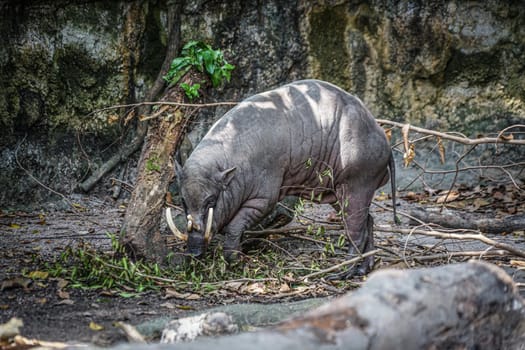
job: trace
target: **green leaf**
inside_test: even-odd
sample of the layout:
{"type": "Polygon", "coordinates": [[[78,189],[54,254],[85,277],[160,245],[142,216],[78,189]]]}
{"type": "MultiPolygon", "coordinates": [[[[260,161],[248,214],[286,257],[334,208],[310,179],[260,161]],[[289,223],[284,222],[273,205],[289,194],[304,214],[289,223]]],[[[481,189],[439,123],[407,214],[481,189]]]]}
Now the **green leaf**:
{"type": "Polygon", "coordinates": [[[197,84],[190,85],[186,83],[181,83],[180,86],[185,92],[186,95],[190,101],[200,96],[199,92],[200,86],[201,85],[197,83],[197,84]]]}
{"type": "Polygon", "coordinates": [[[189,56],[193,55],[191,53],[195,51],[195,47],[201,45],[201,42],[197,41],[190,41],[184,45],[181,52],[182,56],[189,56]]]}
{"type": "MultiPolygon", "coordinates": [[[[171,86],[177,84],[184,75],[192,68],[200,72],[208,75],[212,83],[213,87],[217,87],[225,80],[229,82],[231,78],[231,71],[236,67],[225,61],[224,56],[220,49],[215,50],[209,45],[200,41],[190,41],[186,43],[181,51],[181,56],[174,59],[171,64],[168,73],[162,78],[171,86]]],[[[181,85],[189,99],[193,99],[199,96],[199,87],[190,87],[187,85],[183,87],[181,83],[181,85]]]]}
{"type": "Polygon", "coordinates": [[[185,66],[189,64],[190,64],[190,60],[186,57],[177,57],[179,58],[175,58],[172,62],[170,68],[175,70],[179,70],[185,66]]]}
{"type": "Polygon", "coordinates": [[[176,84],[191,68],[191,66],[189,65],[183,68],[183,69],[173,73],[170,77],[167,78],[165,75],[164,79],[169,83],[169,86],[172,86],[176,84]]]}
{"type": "Polygon", "coordinates": [[[231,71],[236,67],[230,64],[226,63],[221,69],[223,75],[226,79],[229,82],[231,78],[231,71]]]}
{"type": "Polygon", "coordinates": [[[214,51],[204,51],[203,53],[202,51],[202,56],[204,64],[205,69],[208,74],[213,75],[215,71],[216,67],[215,60],[215,56],[214,51]]]}
{"type": "Polygon", "coordinates": [[[119,296],[125,298],[131,298],[136,297],[140,294],[137,293],[125,292],[121,292],[120,291],[119,296]]]}

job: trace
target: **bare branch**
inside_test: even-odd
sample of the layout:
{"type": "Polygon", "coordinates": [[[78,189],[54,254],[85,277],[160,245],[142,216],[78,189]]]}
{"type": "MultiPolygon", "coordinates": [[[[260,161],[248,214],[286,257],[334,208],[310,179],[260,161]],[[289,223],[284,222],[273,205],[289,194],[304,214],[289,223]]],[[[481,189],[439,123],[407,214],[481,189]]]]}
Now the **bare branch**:
{"type": "Polygon", "coordinates": [[[498,137],[485,137],[474,139],[469,138],[464,136],[456,136],[449,133],[440,132],[419,127],[413,126],[408,124],[391,121],[383,119],[375,119],[378,123],[382,124],[395,126],[401,128],[405,127],[412,131],[424,134],[436,136],[463,144],[469,145],[488,144],[492,143],[499,144],[510,144],[525,145],[525,139],[515,139],[507,138],[502,136],[503,132],[512,128],[521,127],[525,127],[524,125],[519,124],[510,126],[505,129],[498,134],[498,137]]]}
{"type": "Polygon", "coordinates": [[[315,277],[331,272],[336,271],[343,267],[354,264],[360,261],[365,258],[380,252],[382,250],[378,249],[375,249],[370,251],[351,259],[344,261],[329,268],[318,271],[301,277],[300,280],[305,280],[310,278],[315,277]]]}
{"type": "Polygon", "coordinates": [[[128,104],[115,105],[95,110],[87,115],[88,116],[92,115],[96,113],[117,109],[124,108],[135,108],[143,106],[166,106],[185,107],[204,108],[208,107],[227,106],[233,106],[238,104],[238,102],[225,102],[205,103],[201,104],[193,103],[184,103],[164,101],[154,101],[152,102],[144,102],[128,104]]]}
{"type": "MultiPolygon", "coordinates": [[[[247,230],[244,234],[251,236],[267,236],[273,234],[290,235],[304,232],[308,230],[308,226],[293,226],[289,227],[286,227],[273,229],[269,229],[253,231],[247,230]]],[[[321,225],[327,230],[339,230],[343,229],[343,225],[339,224],[334,224],[332,225],[321,225]]]]}
{"type": "Polygon", "coordinates": [[[525,258],[525,251],[518,249],[513,246],[509,244],[498,242],[480,233],[476,234],[468,233],[446,233],[435,230],[413,229],[405,229],[382,225],[376,225],[375,228],[377,231],[386,232],[395,232],[405,234],[417,234],[439,238],[445,239],[468,240],[477,240],[496,248],[505,250],[515,255],[520,257],[525,258]]]}
{"type": "Polygon", "coordinates": [[[424,255],[412,256],[411,259],[418,261],[427,261],[432,260],[445,259],[443,258],[449,259],[457,257],[463,257],[484,258],[502,256],[508,256],[509,252],[505,250],[485,250],[481,251],[455,251],[442,253],[438,254],[424,255]]]}

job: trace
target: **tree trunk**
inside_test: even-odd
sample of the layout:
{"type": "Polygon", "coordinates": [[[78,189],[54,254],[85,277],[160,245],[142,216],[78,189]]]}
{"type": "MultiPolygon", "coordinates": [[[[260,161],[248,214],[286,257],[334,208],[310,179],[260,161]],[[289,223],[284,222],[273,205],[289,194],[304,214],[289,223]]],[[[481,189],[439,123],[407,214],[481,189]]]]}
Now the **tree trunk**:
{"type": "MultiPolygon", "coordinates": [[[[164,262],[168,252],[166,238],[160,232],[160,225],[165,198],[174,174],[174,167],[173,158],[184,137],[187,125],[191,118],[196,113],[186,107],[182,107],[161,105],[158,110],[148,116],[139,115],[139,118],[144,118],[148,120],[139,122],[142,128],[147,124],[147,131],[137,169],[137,178],[126,212],[121,230],[120,241],[130,256],[135,259],[144,259],[149,261],[164,262]]],[[[166,92],[161,101],[181,103],[185,102],[185,93],[179,88],[172,88],[166,92]]],[[[193,73],[189,72],[180,80],[191,85],[196,78],[193,73]]]]}
{"type": "MultiPolygon", "coordinates": [[[[138,121],[136,135],[132,143],[140,143],[145,136],[141,154],[137,169],[137,179],[126,212],[121,230],[120,241],[132,257],[161,262],[167,254],[166,239],[160,234],[159,227],[165,197],[174,172],[172,159],[183,136],[187,120],[182,110],[174,107],[164,109],[162,113],[156,113],[158,117],[145,121],[138,121]]],[[[165,87],[163,77],[168,71],[172,60],[177,54],[180,48],[180,14],[183,5],[182,1],[168,1],[168,43],[165,58],[156,80],[148,92],[146,100],[150,101],[155,99],[165,87]]],[[[162,100],[173,102],[183,102],[184,94],[180,91],[172,89],[166,92],[162,100]]],[[[149,112],[142,106],[135,115],[140,118],[149,112]]]]}
{"type": "MultiPolygon", "coordinates": [[[[137,180],[127,208],[121,232],[121,242],[131,256],[137,259],[144,258],[151,261],[162,262],[167,254],[166,237],[161,234],[159,229],[165,198],[169,185],[173,178],[174,172],[173,157],[184,135],[186,125],[191,117],[192,113],[185,114],[186,110],[176,107],[161,107],[160,111],[156,112],[154,118],[149,121],[148,131],[137,168],[138,170],[137,180]]],[[[174,89],[169,91],[163,100],[174,102],[183,102],[184,92],[174,89]]]]}

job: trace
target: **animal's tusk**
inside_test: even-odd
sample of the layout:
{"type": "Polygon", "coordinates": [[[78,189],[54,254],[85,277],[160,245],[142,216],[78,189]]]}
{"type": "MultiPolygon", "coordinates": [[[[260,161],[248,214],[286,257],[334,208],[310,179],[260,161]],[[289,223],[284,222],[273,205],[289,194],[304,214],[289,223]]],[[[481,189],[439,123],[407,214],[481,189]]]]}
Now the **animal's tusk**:
{"type": "Polygon", "coordinates": [[[188,237],[187,235],[180,232],[175,225],[172,218],[171,212],[171,208],[168,207],[166,210],[166,217],[167,223],[172,232],[175,236],[176,237],[184,241],[187,241],[188,237]]]}
{"type": "Polygon", "coordinates": [[[192,231],[193,227],[193,219],[191,215],[187,215],[187,231],[188,233],[192,231]]]}
{"type": "Polygon", "coordinates": [[[204,237],[205,242],[208,243],[210,242],[212,235],[211,231],[213,219],[213,213],[214,209],[213,208],[209,208],[209,210],[204,237]]]}

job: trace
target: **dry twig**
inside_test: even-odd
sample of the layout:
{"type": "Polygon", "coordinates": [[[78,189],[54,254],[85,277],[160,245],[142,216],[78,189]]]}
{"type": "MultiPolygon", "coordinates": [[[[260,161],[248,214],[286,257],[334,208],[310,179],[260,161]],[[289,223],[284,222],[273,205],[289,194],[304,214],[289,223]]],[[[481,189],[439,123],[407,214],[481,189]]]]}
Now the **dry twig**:
{"type": "Polygon", "coordinates": [[[376,225],[375,228],[377,231],[388,232],[395,232],[405,234],[417,234],[439,238],[445,239],[468,240],[476,240],[496,248],[505,250],[514,255],[525,258],[525,251],[517,248],[509,244],[499,242],[487,237],[480,233],[472,234],[474,233],[446,233],[435,230],[413,229],[405,229],[382,225],[376,225]]]}
{"type": "Polygon", "coordinates": [[[468,145],[491,144],[491,143],[498,144],[508,144],[525,145],[525,139],[518,139],[503,137],[503,132],[507,131],[512,128],[521,127],[525,127],[525,125],[513,125],[508,127],[499,133],[497,137],[484,137],[473,139],[463,136],[457,136],[450,133],[445,133],[414,126],[413,125],[396,122],[383,119],[377,119],[376,121],[381,124],[384,124],[407,129],[416,132],[424,134],[436,136],[463,144],[468,145]]]}
{"type": "MultiPolygon", "coordinates": [[[[168,106],[183,107],[204,108],[208,107],[229,106],[234,106],[238,104],[238,102],[224,102],[204,103],[200,104],[194,103],[183,103],[164,101],[154,101],[152,102],[144,102],[128,104],[115,105],[95,110],[88,114],[87,116],[90,116],[94,114],[111,110],[125,108],[137,108],[143,106],[168,106]]],[[[151,119],[150,117],[146,119],[151,119]]]]}
{"type": "Polygon", "coordinates": [[[335,265],[325,269],[303,276],[299,279],[304,280],[314,277],[315,277],[338,270],[346,266],[354,264],[360,261],[365,258],[380,252],[380,249],[375,249],[373,250],[365,253],[361,255],[351,259],[347,260],[335,265]]]}

